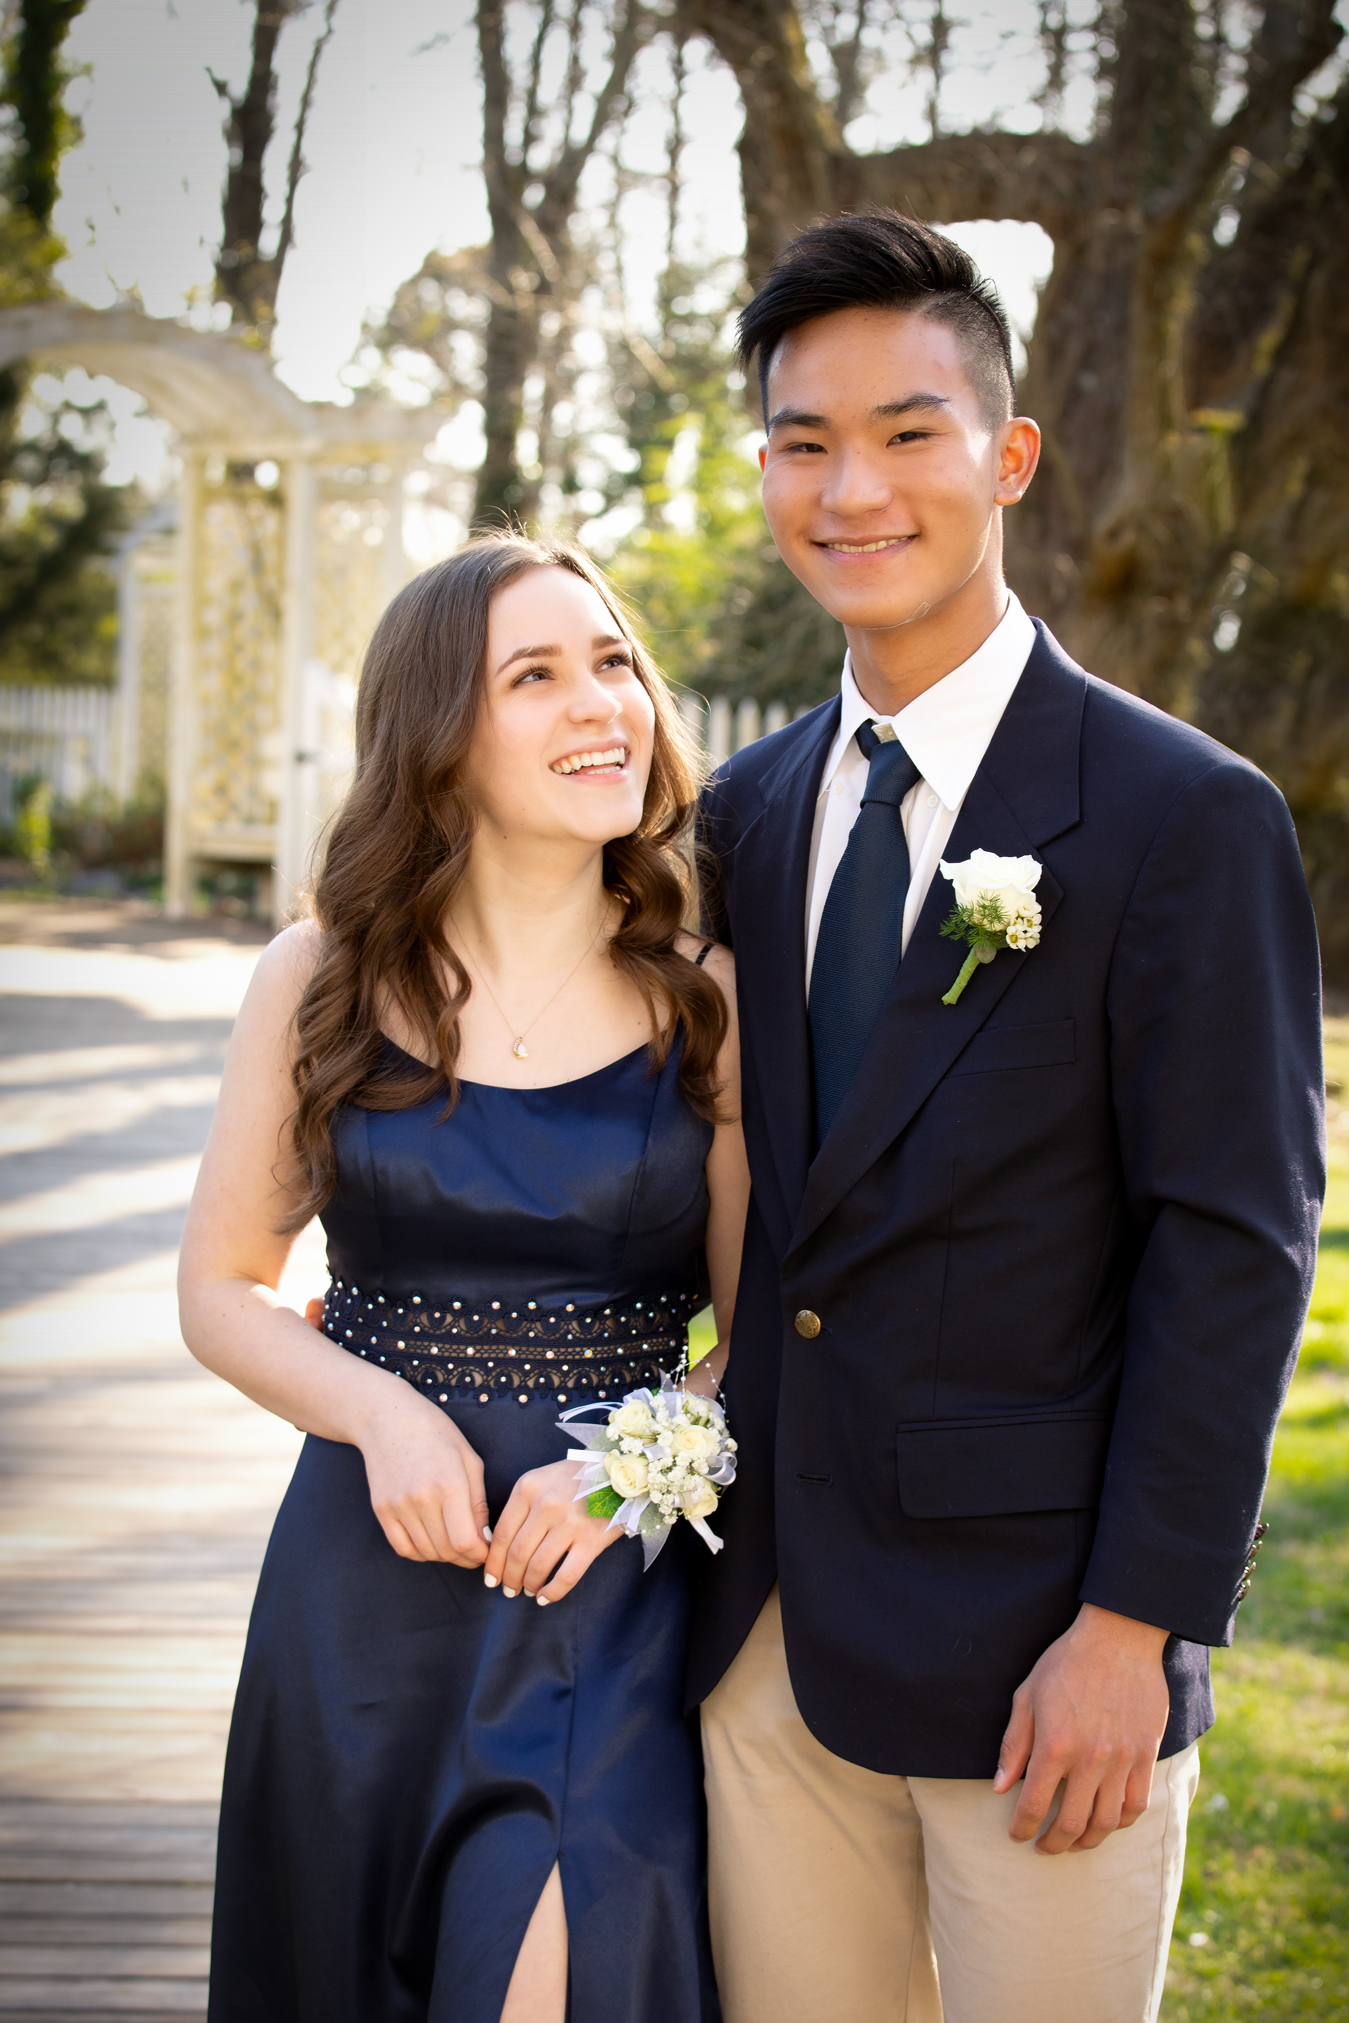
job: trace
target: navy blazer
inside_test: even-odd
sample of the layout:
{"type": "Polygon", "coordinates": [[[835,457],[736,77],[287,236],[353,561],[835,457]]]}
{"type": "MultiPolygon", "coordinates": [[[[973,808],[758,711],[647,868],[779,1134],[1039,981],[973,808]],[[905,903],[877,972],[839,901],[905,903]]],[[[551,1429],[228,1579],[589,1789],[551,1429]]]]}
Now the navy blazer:
{"type": "Polygon", "coordinates": [[[1312,912],[1287,805],[1261,772],[1191,728],[1081,671],[1040,625],[1036,645],[964,802],[946,856],[1034,854],[1043,863],[1041,945],[979,967],[956,1006],[941,1003],[966,950],[938,932],[953,903],[949,882],[936,876],[851,1090],[814,1161],[803,939],[809,845],[822,768],[839,719],[837,700],[738,754],[705,790],[702,828],[715,865],[706,921],[736,952],[747,1142],[753,1187],[726,1388],[740,1471],[719,1518],[727,1549],[699,1576],[689,1700],[705,1698],[739,1650],[776,1577],[794,1693],[805,1722],[831,1752],[884,1773],[991,1776],[1015,1688],[1085,1600],[1166,1629],[1171,1709],[1162,1755],[1190,1744],[1212,1721],[1207,1645],[1228,1643],[1255,1533],[1277,1415],[1294,1364],[1313,1276],[1324,1167],[1319,968],[1312,912]],[[793,1327],[803,1308],[820,1317],[814,1340],[793,1327]]]}

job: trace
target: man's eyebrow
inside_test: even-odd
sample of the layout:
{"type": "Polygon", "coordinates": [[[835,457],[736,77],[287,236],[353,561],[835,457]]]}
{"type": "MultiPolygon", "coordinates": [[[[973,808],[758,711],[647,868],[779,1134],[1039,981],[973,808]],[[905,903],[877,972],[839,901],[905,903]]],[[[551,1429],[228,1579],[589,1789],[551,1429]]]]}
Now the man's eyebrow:
{"type": "MultiPolygon", "coordinates": [[[[912,412],[949,408],[951,404],[948,398],[934,392],[917,392],[899,400],[874,407],[869,418],[875,420],[899,417],[912,412]]],[[[766,432],[771,434],[775,427],[790,426],[811,429],[828,429],[831,425],[828,417],[821,414],[790,408],[784,408],[775,412],[766,424],[766,432]]]]}
{"type": "Polygon", "coordinates": [[[932,392],[918,392],[898,401],[881,405],[872,410],[872,419],[893,418],[915,411],[949,408],[951,404],[948,398],[932,392]]]}
{"type": "Polygon", "coordinates": [[[828,428],[830,425],[827,416],[790,408],[784,408],[775,412],[766,422],[766,432],[771,433],[774,428],[781,426],[794,426],[808,428],[828,428]]]}
{"type": "MultiPolygon", "coordinates": [[[[527,645],[516,649],[505,657],[494,672],[498,675],[518,660],[529,659],[543,660],[559,656],[565,651],[560,644],[527,645]]],[[[620,635],[601,634],[592,639],[592,649],[597,650],[613,646],[626,646],[630,643],[620,635]]]]}

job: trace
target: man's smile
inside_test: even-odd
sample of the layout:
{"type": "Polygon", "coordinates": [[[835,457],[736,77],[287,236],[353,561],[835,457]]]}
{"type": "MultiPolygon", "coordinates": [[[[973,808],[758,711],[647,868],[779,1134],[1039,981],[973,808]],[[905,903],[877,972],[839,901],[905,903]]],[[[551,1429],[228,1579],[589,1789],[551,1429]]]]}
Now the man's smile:
{"type": "Polygon", "coordinates": [[[903,547],[917,537],[913,535],[882,537],[867,543],[827,540],[816,541],[812,545],[830,552],[843,555],[869,555],[903,547]]]}

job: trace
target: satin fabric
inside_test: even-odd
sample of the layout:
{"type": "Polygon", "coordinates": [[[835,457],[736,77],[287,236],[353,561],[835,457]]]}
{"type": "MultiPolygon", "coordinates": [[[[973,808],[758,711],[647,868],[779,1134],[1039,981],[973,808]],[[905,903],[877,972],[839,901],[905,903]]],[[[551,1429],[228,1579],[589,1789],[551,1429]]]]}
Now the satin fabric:
{"type": "MultiPolygon", "coordinates": [[[[616,2023],[718,2023],[707,1935],[701,1765],[696,1730],[680,1709],[692,1536],[681,1526],[648,1574],[634,1540],[612,1546],[565,1601],[547,1609],[485,1589],[480,1572],[400,1560],[373,1517],[360,1451],[310,1436],[280,1511],[262,1570],[232,1725],[222,1803],[210,2023],[496,2023],[530,1915],[555,1861],[560,1865],[570,1941],[570,2016],[616,2023]]],[[[681,1101],[675,1057],[653,1078],[641,1053],[558,1089],[523,1092],[469,1085],[448,1121],[442,1099],[402,1113],[345,1112],[338,1122],[339,1192],[326,1216],[331,1269],[367,1288],[436,1297],[615,1300],[686,1288],[693,1280],[707,1207],[702,1171],[711,1132],[681,1101]]],[[[548,1402],[509,1396],[445,1407],[483,1457],[493,1520],[521,1472],[562,1457],[568,1443],[548,1402]]]]}

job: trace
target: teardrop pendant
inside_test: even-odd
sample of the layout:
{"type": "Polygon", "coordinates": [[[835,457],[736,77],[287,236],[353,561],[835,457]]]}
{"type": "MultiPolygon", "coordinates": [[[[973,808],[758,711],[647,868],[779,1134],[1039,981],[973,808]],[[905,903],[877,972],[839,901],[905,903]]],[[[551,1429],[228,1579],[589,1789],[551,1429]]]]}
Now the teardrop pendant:
{"type": "Polygon", "coordinates": [[[528,1051],[522,1036],[518,1036],[513,1043],[512,1052],[516,1058],[523,1060],[528,1058],[528,1051]]]}

